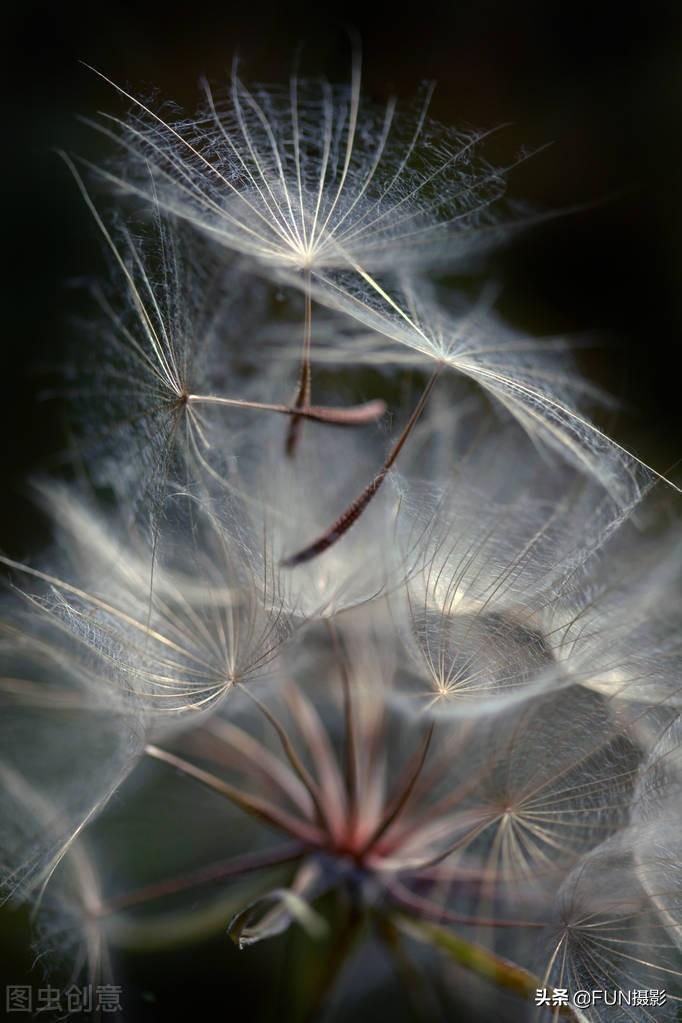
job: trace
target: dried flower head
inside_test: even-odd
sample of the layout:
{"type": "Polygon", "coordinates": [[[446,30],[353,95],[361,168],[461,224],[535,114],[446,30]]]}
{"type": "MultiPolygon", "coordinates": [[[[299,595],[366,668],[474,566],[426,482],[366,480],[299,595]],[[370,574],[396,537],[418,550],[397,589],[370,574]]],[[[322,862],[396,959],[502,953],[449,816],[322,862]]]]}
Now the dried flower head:
{"type": "Polygon", "coordinates": [[[643,1021],[675,1018],[680,994],[682,750],[680,728],[679,530],[654,501],[657,475],[590,422],[586,405],[604,399],[571,360],[571,340],[520,337],[494,310],[498,287],[483,284],[475,301],[445,287],[434,271],[473,267],[472,256],[502,233],[493,210],[506,176],[479,156],[483,135],[446,130],[427,119],[428,99],[407,114],[364,102],[357,59],[347,87],[293,75],[286,89],[244,86],[235,63],[225,97],[205,86],[205,106],[195,118],[164,117],[125,92],[133,112],[99,125],[124,155],[98,177],[145,202],[146,220],[104,214],[67,157],[110,259],[111,280],[94,288],[101,315],[70,372],[73,396],[90,391],[77,479],[39,484],[56,535],[52,549],[32,564],[0,558],[21,586],[7,595],[0,639],[0,882],[9,896],[32,903],[46,962],[59,949],[70,977],[119,978],[119,950],[168,948],[226,929],[241,949],[269,938],[305,936],[303,1007],[286,1018],[313,1020],[333,1005],[346,1020],[373,986],[403,984],[416,1018],[432,1020],[482,1013],[491,1020],[643,1021]],[[590,988],[604,996],[579,1005],[575,995],[590,988]]]}

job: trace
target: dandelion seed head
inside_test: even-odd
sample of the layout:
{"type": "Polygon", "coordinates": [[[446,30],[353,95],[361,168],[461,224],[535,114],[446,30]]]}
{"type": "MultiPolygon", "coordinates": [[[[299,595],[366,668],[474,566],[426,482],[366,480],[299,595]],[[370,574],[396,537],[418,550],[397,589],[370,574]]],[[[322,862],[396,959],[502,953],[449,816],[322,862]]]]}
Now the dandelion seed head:
{"type": "MultiPolygon", "coordinates": [[[[29,902],[40,919],[45,956],[61,945],[75,976],[110,977],[113,949],[180,945],[219,928],[242,949],[298,926],[333,967],[361,935],[363,971],[379,945],[411,983],[428,992],[439,953],[448,958],[461,1000],[469,973],[478,1012],[483,983],[490,985],[492,1013],[527,1015],[511,998],[541,989],[670,989],[670,1022],[678,995],[681,927],[679,529],[660,513],[652,484],[664,480],[590,421],[591,406],[615,404],[579,374],[572,338],[526,338],[502,319],[497,282],[480,285],[476,297],[445,286],[442,271],[482,269],[475,256],[511,230],[499,211],[507,171],[485,162],[483,133],[449,130],[429,120],[427,93],[412,111],[365,101],[356,57],[348,87],[293,74],[286,88],[246,85],[235,62],[224,92],[203,84],[204,105],[194,117],[162,114],[114,85],[132,107],[125,120],[105,115],[99,128],[120,147],[117,162],[96,172],[118,194],[118,212],[104,213],[70,158],[65,156],[110,259],[111,281],[93,288],[100,315],[69,375],[76,400],[83,379],[91,400],[71,482],[41,481],[37,487],[54,532],[53,546],[28,564],[0,556],[12,579],[0,635],[0,882],[4,893],[29,902]],[[141,201],[147,217],[129,221],[121,193],[141,201]]],[[[650,1020],[649,1012],[607,1013],[608,1001],[580,1013],[580,1020],[650,1020]]]]}
{"type": "Polygon", "coordinates": [[[457,256],[481,243],[477,230],[494,223],[491,208],[504,191],[504,172],[489,165],[478,152],[485,133],[451,131],[427,118],[431,89],[410,110],[400,111],[394,99],[381,112],[362,98],[359,65],[354,66],[350,87],[292,76],[288,88],[244,85],[234,64],[226,98],[204,83],[205,107],[196,118],[167,122],[136,99],[127,122],[108,117],[101,127],[105,133],[115,135],[126,153],[127,168],[113,176],[119,185],[135,194],[150,195],[149,184],[139,180],[139,171],[152,173],[155,193],[165,208],[196,225],[222,244],[267,267],[309,273],[360,264],[367,270],[400,260],[433,260],[444,246],[457,256]]]}
{"type": "Polygon", "coordinates": [[[86,504],[78,501],[66,490],[54,488],[47,491],[61,528],[61,552],[67,572],[62,578],[38,569],[23,571],[47,586],[47,592],[31,597],[35,609],[98,665],[99,685],[107,688],[113,698],[154,717],[205,711],[228,694],[234,685],[264,673],[291,630],[280,605],[265,606],[257,588],[264,583],[254,576],[238,545],[224,532],[210,510],[185,497],[192,507],[192,543],[168,544],[172,556],[165,560],[165,549],[153,571],[145,539],[128,534],[124,541],[112,539],[110,525],[86,504]],[[80,587],[68,580],[81,570],[80,587]]]}
{"type": "MultiPolygon", "coordinates": [[[[619,840],[615,840],[598,848],[571,873],[559,891],[558,899],[562,921],[550,946],[551,951],[544,976],[553,986],[577,990],[592,985],[606,991],[626,991],[647,989],[666,990],[671,994],[666,1004],[656,1008],[656,1018],[674,1019],[676,1012],[675,992],[679,987],[679,954],[669,940],[651,903],[633,875],[628,856],[619,840]]],[[[594,1021],[616,1019],[648,1020],[653,1017],[646,1007],[627,1007],[614,1009],[604,1004],[596,1004],[587,1010],[587,1017],[594,1021]]]]}

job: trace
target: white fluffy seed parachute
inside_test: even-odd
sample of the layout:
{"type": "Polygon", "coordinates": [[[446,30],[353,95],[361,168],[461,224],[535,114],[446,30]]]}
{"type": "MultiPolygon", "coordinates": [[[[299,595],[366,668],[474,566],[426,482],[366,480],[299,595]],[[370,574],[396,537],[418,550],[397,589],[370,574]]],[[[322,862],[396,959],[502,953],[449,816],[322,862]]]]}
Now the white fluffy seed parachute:
{"type": "Polygon", "coordinates": [[[428,118],[429,89],[412,110],[365,102],[357,59],[347,87],[293,75],[285,88],[245,85],[235,64],[224,92],[204,86],[203,106],[194,118],[163,114],[118,87],[131,112],[98,122],[119,155],[90,179],[66,156],[109,262],[110,277],[93,285],[94,311],[64,373],[77,428],[65,478],[37,482],[54,543],[28,559],[0,555],[10,578],[0,632],[0,877],[3,895],[32,904],[46,962],[57,949],[72,978],[117,983],[117,948],[157,950],[222,932],[243,948],[300,926],[307,934],[303,954],[311,1020],[333,999],[348,1019],[377,985],[404,982],[418,1019],[469,1015],[525,1021],[539,991],[538,1023],[675,1020],[679,1011],[682,885],[679,822],[682,803],[679,529],[663,479],[591,422],[591,409],[610,400],[580,375],[571,338],[528,338],[508,326],[498,310],[498,283],[483,281],[467,294],[444,279],[454,271],[483,272],[485,250],[525,221],[501,206],[507,171],[485,161],[483,133],[450,131],[428,118]],[[576,1008],[569,995],[593,988],[638,994],[614,1015],[608,1001],[576,1008]]]}

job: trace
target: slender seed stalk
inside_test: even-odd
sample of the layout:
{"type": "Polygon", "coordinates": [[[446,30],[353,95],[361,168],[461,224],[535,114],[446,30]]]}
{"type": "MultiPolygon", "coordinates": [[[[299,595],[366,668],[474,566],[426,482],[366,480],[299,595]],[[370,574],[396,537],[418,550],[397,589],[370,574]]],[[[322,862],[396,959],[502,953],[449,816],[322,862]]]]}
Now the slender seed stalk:
{"type": "MultiPolygon", "coordinates": [[[[294,401],[294,409],[302,409],[310,405],[311,383],[311,371],[310,356],[312,336],[312,301],[310,289],[310,270],[305,270],[304,275],[304,292],[305,300],[304,327],[302,355],[297,392],[294,401]]],[[[293,457],[299,440],[301,424],[301,415],[294,415],[290,423],[285,444],[286,456],[293,457]]]]}
{"type": "Polygon", "coordinates": [[[407,804],[413,792],[422,771],[428,755],[435,727],[435,721],[432,720],[413,759],[407,766],[404,779],[401,779],[397,787],[397,795],[393,803],[389,805],[377,827],[367,840],[362,852],[368,851],[388,830],[407,804]]]}
{"type": "Polygon", "coordinates": [[[480,915],[470,915],[451,911],[441,905],[436,904],[410,890],[403,884],[396,882],[387,887],[394,902],[416,919],[426,920],[440,925],[444,923],[497,929],[504,928],[524,928],[535,929],[545,926],[542,922],[493,917],[484,917],[480,915]]]}
{"type": "Polygon", "coordinates": [[[321,798],[319,787],[316,783],[295,749],[284,727],[268,707],[243,685],[242,690],[257,707],[277,734],[280,743],[290,765],[310,795],[318,822],[321,824],[327,821],[327,816],[321,798]]]}
{"type": "Polygon", "coordinates": [[[335,655],[338,661],[342,684],[344,720],[344,770],[348,800],[348,810],[351,823],[351,831],[357,816],[357,786],[356,753],[357,743],[355,723],[352,704],[352,690],[347,665],[337,632],[332,621],[327,618],[326,623],[331,637],[335,655]]]}
{"type": "Polygon", "coordinates": [[[340,426],[362,426],[378,421],[386,410],[386,403],[379,398],[359,405],[342,408],[331,406],[317,406],[295,407],[283,404],[259,402],[242,399],[235,399],[212,395],[203,395],[189,394],[185,402],[195,405],[202,404],[211,404],[245,409],[266,411],[286,415],[297,419],[308,419],[325,424],[340,426]]]}
{"type": "Polygon", "coordinates": [[[378,491],[397,459],[404,445],[420,417],[427,403],[433,387],[443,367],[439,365],[429,380],[409,420],[377,475],[329,528],[310,544],[281,562],[282,567],[293,568],[321,555],[345,535],[362,514],[378,491]]]}
{"type": "Polygon", "coordinates": [[[211,864],[193,871],[142,887],[113,898],[101,906],[97,915],[105,916],[143,904],[156,899],[193,889],[202,885],[231,878],[281,865],[296,860],[300,857],[304,847],[297,843],[253,853],[249,853],[211,864]]]}
{"type": "Polygon", "coordinates": [[[280,810],[275,806],[260,798],[247,795],[222,779],[200,768],[181,757],[152,745],[147,745],[145,751],[147,755],[166,763],[202,784],[225,798],[244,812],[261,820],[266,824],[290,835],[295,835],[303,841],[319,841],[320,833],[314,828],[280,810]]]}

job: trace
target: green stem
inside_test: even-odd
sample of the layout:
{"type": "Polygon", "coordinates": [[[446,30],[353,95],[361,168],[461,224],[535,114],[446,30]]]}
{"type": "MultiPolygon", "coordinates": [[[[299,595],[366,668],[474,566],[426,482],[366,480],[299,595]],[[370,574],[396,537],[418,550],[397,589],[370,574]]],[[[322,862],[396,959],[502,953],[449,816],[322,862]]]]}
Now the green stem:
{"type": "MultiPolygon", "coordinates": [[[[526,998],[534,998],[536,993],[543,985],[538,977],[524,968],[496,954],[481,946],[462,938],[448,929],[432,923],[427,923],[399,915],[392,917],[395,926],[414,939],[424,942],[445,952],[459,965],[496,985],[526,998]]],[[[559,1015],[574,1020],[578,1018],[570,1005],[559,1005],[555,1008],[559,1015]]]]}
{"type": "Polygon", "coordinates": [[[344,968],[350,957],[362,932],[363,918],[357,907],[351,906],[346,920],[337,935],[334,945],[330,950],[310,1005],[304,1017],[304,1023],[312,1023],[320,1017],[344,968]]]}
{"type": "Polygon", "coordinates": [[[440,1016],[435,995],[404,948],[399,930],[388,918],[379,916],[375,921],[379,937],[396,967],[396,971],[405,991],[412,1015],[415,1023],[425,1023],[440,1016]]]}

